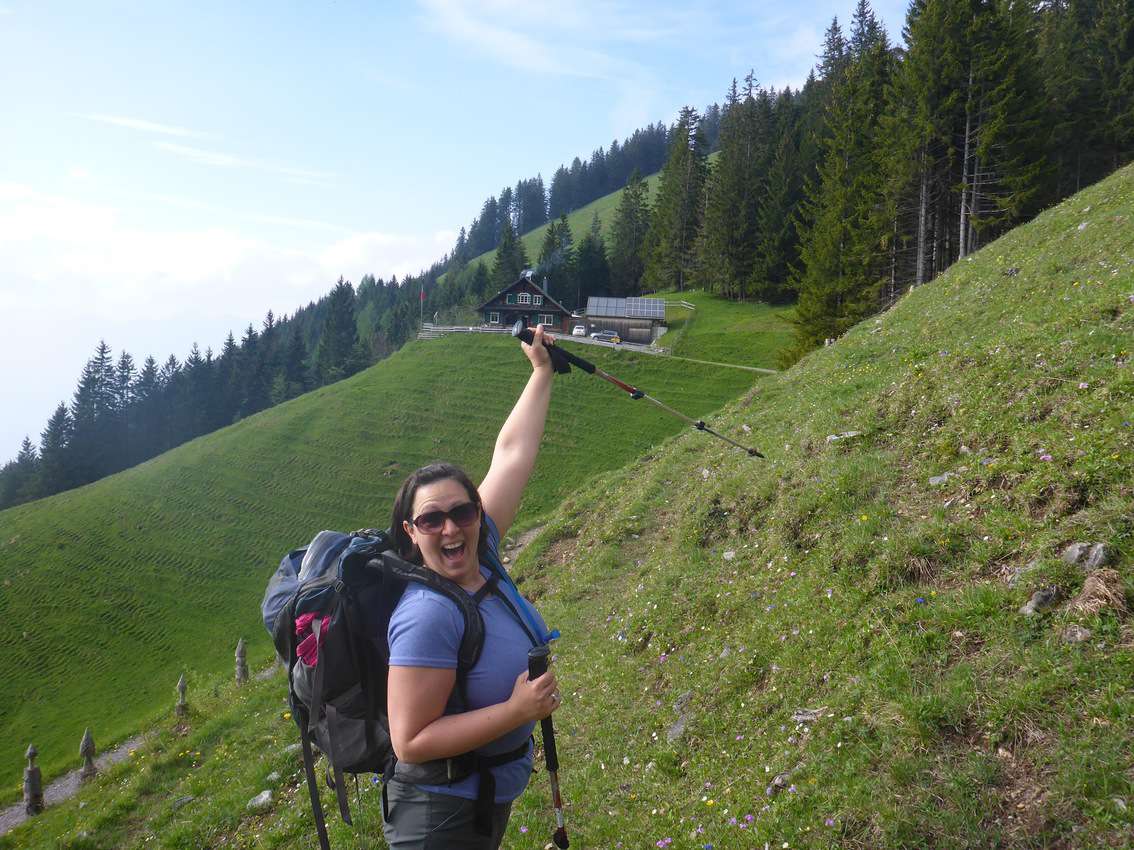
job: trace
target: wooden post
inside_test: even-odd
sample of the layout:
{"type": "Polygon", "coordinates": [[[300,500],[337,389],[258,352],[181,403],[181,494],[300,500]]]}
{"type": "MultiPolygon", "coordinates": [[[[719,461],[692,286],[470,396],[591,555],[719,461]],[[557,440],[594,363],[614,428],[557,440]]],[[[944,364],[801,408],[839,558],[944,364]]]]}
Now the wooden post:
{"type": "Polygon", "coordinates": [[[188,707],[185,699],[185,695],[187,686],[186,680],[184,674],[182,673],[177,684],[177,689],[179,696],[175,710],[176,716],[183,717],[187,715],[188,711],[188,707]]]}
{"type": "Polygon", "coordinates": [[[94,762],[96,750],[90,728],[88,727],[85,731],[80,746],[80,755],[84,760],[84,764],[80,774],[80,781],[87,781],[94,778],[97,773],[97,768],[94,762]]]}
{"type": "Polygon", "coordinates": [[[24,772],[23,793],[26,815],[33,816],[42,812],[44,808],[44,801],[40,768],[34,762],[39,752],[32,743],[26,753],[28,764],[24,772]]]}
{"type": "Polygon", "coordinates": [[[242,636],[238,642],[235,653],[236,665],[235,677],[237,684],[245,684],[248,680],[249,674],[246,657],[246,646],[245,641],[242,636]]]}

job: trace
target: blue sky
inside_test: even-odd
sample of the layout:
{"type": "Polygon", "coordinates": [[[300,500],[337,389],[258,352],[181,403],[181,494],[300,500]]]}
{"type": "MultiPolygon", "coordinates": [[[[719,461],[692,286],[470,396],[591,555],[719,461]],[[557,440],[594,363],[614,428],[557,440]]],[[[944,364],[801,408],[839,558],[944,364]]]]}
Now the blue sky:
{"type": "MultiPolygon", "coordinates": [[[[184,357],[193,342],[218,350],[226,333],[259,323],[267,309],[286,314],[327,292],[341,274],[355,283],[366,272],[382,277],[417,272],[444,253],[490,193],[541,172],[547,182],[557,166],[657,120],[672,121],[681,105],[720,101],[731,79],[753,69],[762,85],[797,86],[806,78],[832,16],[848,23],[854,3],[828,0],[692,4],[606,0],[560,3],[440,0],[401,3],[67,2],[0,0],[0,367],[0,462],[14,456],[25,433],[35,441],[57,402],[69,400],[82,366],[100,339],[142,361],[147,355],[184,357]]],[[[886,0],[873,6],[893,38],[899,35],[906,2],[886,0]]]]}

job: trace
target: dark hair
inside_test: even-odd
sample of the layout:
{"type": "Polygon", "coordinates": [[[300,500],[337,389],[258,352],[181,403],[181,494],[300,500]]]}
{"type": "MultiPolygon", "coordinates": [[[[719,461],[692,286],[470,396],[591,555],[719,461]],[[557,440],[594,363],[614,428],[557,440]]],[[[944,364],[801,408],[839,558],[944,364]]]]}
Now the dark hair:
{"type": "Polygon", "coordinates": [[[403,528],[403,521],[411,522],[414,500],[419,487],[443,480],[454,480],[463,486],[470,498],[481,510],[480,530],[477,553],[479,561],[485,561],[488,544],[488,530],[485,512],[477,489],[467,474],[460,468],[450,463],[436,462],[420,468],[409,475],[399,489],[393,504],[390,530],[398,555],[417,564],[423,563],[419,549],[403,528]]]}

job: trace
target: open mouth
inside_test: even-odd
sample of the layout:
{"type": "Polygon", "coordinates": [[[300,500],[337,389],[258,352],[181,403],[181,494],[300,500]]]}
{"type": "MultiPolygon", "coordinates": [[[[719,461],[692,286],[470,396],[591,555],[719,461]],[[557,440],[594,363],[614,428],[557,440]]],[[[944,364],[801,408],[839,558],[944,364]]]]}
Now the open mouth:
{"type": "Polygon", "coordinates": [[[463,541],[454,544],[442,545],[441,550],[442,556],[448,562],[453,563],[457,563],[463,560],[466,549],[466,545],[463,541]]]}

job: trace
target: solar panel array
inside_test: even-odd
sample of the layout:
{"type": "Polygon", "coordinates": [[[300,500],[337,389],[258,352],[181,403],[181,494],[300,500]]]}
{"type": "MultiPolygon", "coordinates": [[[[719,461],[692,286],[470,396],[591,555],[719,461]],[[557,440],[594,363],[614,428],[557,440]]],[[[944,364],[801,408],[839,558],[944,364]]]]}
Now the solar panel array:
{"type": "Polygon", "coordinates": [[[665,302],[659,299],[631,298],[588,297],[586,312],[589,317],[606,317],[639,318],[664,321],[665,317],[665,302]]]}

